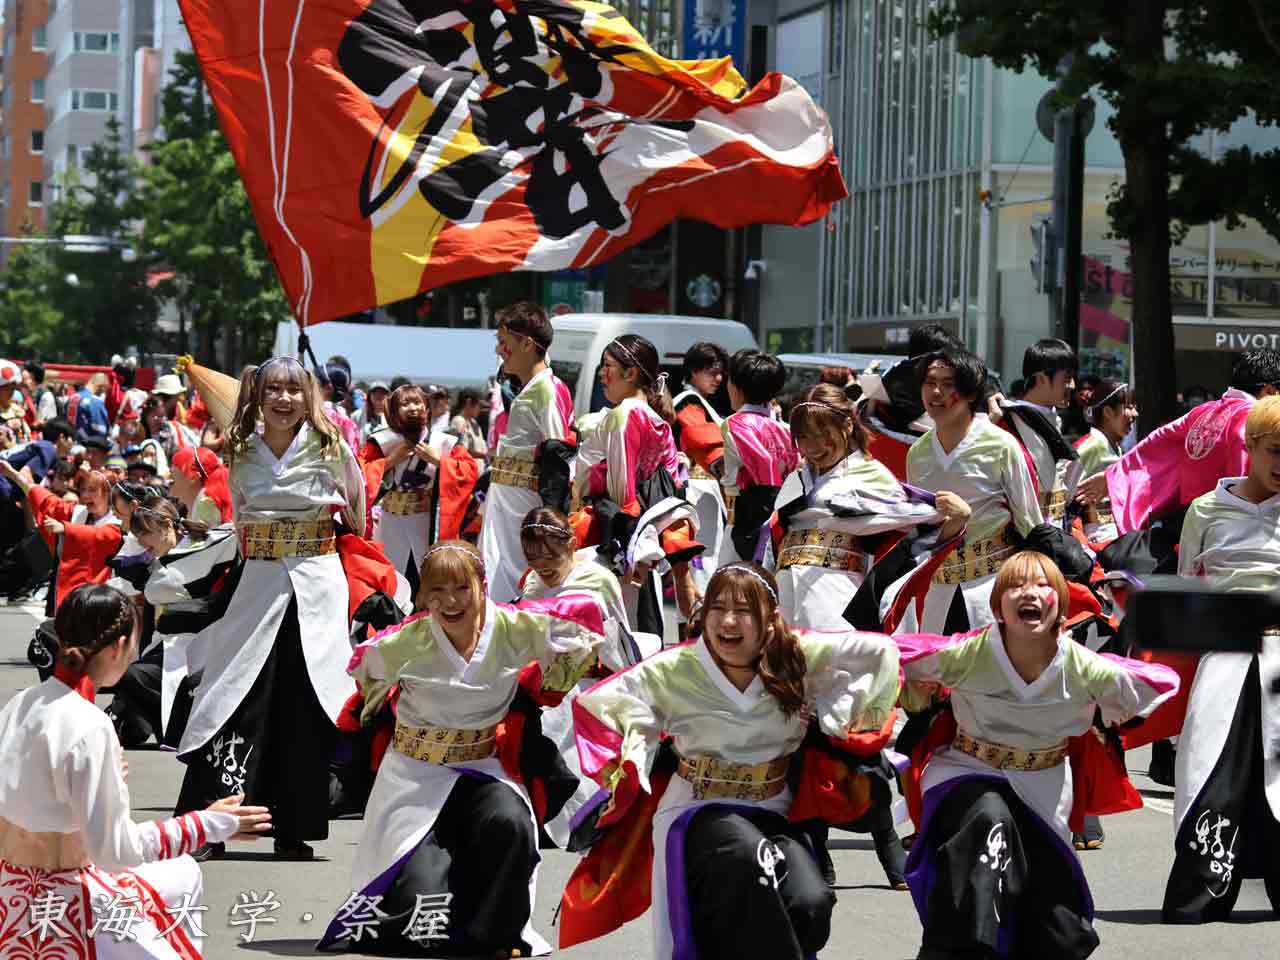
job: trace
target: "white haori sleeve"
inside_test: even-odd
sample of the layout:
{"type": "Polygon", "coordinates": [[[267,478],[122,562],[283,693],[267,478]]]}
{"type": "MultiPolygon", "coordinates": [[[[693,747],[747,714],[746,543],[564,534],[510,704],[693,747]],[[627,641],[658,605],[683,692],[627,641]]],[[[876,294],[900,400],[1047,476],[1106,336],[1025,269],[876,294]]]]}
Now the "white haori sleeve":
{"type": "Polygon", "coordinates": [[[163,821],[139,824],[132,821],[128,790],[122,774],[122,752],[111,728],[104,725],[89,730],[73,745],[59,771],[60,790],[72,807],[79,822],[86,853],[95,865],[113,871],[129,869],[144,863],[178,856],[193,851],[203,842],[223,842],[235,834],[239,819],[228,813],[202,811],[163,821]]]}
{"type": "Polygon", "coordinates": [[[801,647],[806,659],[805,688],[823,733],[841,739],[854,732],[881,729],[899,697],[899,652],[893,640],[883,634],[850,631],[846,633],[806,632],[799,633],[801,647]]]}

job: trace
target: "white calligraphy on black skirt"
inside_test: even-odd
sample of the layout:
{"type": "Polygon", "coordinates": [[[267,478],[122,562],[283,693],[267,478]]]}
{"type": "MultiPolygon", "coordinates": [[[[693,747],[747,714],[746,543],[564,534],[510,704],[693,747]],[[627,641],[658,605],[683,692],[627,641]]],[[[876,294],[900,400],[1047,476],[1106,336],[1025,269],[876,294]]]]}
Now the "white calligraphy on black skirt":
{"type": "Polygon", "coordinates": [[[1003,890],[1003,876],[1010,862],[1009,847],[1004,831],[1004,824],[998,822],[991,827],[986,839],[986,853],[979,856],[979,862],[985,864],[994,872],[998,872],[1000,876],[997,881],[997,895],[993,900],[993,911],[996,917],[997,923],[1001,922],[999,911],[999,900],[1003,890]]]}
{"type": "Polygon", "coordinates": [[[247,776],[247,761],[252,751],[252,745],[245,752],[243,758],[236,759],[236,746],[245,744],[244,738],[234,733],[225,736],[220,736],[212,740],[210,752],[206,755],[206,759],[216,771],[221,767],[221,781],[223,785],[229,787],[233,795],[243,793],[245,780],[247,776]]]}
{"type": "Polygon", "coordinates": [[[762,838],[758,844],[756,857],[763,874],[757,881],[763,886],[772,885],[775,891],[786,875],[785,870],[780,873],[779,864],[785,864],[786,858],[782,850],[775,844],[767,838],[762,838]]]}
{"type": "Polygon", "coordinates": [[[1195,837],[1189,844],[1190,848],[1209,860],[1209,872],[1221,878],[1222,888],[1218,893],[1210,885],[1208,893],[1216,899],[1225,896],[1230,887],[1234,871],[1234,849],[1239,833],[1238,827],[1232,831],[1230,819],[1207,809],[1197,819],[1195,826],[1195,837]],[[1224,841],[1224,832],[1230,830],[1229,840],[1224,841]]]}

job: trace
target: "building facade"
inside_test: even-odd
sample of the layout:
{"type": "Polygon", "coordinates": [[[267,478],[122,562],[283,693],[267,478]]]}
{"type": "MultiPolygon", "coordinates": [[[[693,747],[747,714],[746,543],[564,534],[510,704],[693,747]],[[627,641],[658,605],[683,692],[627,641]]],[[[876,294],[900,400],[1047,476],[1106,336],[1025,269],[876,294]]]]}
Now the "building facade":
{"type": "MultiPolygon", "coordinates": [[[[954,37],[934,40],[922,25],[933,0],[756,0],[751,18],[770,28],[774,67],[799,78],[830,115],[841,166],[852,195],[821,223],[800,231],[765,227],[761,304],[770,346],[778,349],[902,352],[911,326],[939,320],[955,330],[1007,378],[1019,376],[1023,349],[1051,329],[1048,297],[1037,291],[1031,268],[1034,223],[1051,212],[1053,146],[1036,128],[1035,108],[1051,84],[1031,71],[1016,74],[958,53],[954,37]]],[[[1280,344],[1280,243],[1251,221],[1236,230],[1217,223],[1191,229],[1170,253],[1179,386],[1224,387],[1233,355],[1250,346],[1280,344]]],[[[1109,108],[1101,100],[1086,145],[1084,204],[1084,289],[1080,320],[1082,369],[1123,378],[1136,376],[1130,346],[1131,289],[1126,245],[1111,235],[1106,209],[1109,192],[1124,176],[1122,151],[1107,127],[1109,108]]],[[[1280,131],[1243,120],[1226,133],[1204,137],[1198,148],[1215,154],[1244,144],[1259,152],[1280,147],[1280,131]]]]}
{"type": "Polygon", "coordinates": [[[46,96],[45,173],[54,195],[61,189],[70,170],[79,168],[86,149],[105,139],[109,118],[120,114],[119,65],[122,47],[119,25],[119,0],[49,0],[49,59],[45,84],[46,96]]]}
{"type": "Polygon", "coordinates": [[[3,231],[7,237],[43,227],[43,205],[46,201],[46,180],[44,172],[44,158],[47,151],[44,103],[47,96],[45,77],[49,44],[47,24],[47,0],[7,0],[4,7],[3,95],[0,99],[0,207],[3,211],[3,231]]]}

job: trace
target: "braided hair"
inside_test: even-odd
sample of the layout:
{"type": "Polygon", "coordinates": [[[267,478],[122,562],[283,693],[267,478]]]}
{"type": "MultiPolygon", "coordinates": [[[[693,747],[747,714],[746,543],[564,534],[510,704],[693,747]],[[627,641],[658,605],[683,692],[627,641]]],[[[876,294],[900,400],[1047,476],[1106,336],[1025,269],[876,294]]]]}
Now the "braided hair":
{"type": "Polygon", "coordinates": [[[131,637],[138,625],[137,608],[120,590],[104,584],[84,584],[71,591],[58,607],[54,623],[59,645],[57,660],[74,671],[83,671],[94,656],[111,646],[122,637],[131,637]]]}

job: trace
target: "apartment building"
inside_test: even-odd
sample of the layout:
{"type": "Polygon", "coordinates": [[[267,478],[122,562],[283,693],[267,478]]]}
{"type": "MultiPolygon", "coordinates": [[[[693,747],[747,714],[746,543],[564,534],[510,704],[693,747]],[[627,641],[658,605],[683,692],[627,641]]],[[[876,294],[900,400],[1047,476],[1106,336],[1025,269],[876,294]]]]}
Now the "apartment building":
{"type": "Polygon", "coordinates": [[[48,0],[48,62],[45,83],[45,177],[55,195],[63,181],[67,170],[80,165],[85,150],[104,139],[109,117],[120,113],[119,66],[122,48],[119,26],[120,0],[48,0]]]}
{"type": "Polygon", "coordinates": [[[43,162],[46,149],[44,104],[47,94],[45,76],[48,47],[47,0],[5,0],[4,11],[3,95],[0,99],[0,209],[4,235],[13,236],[27,229],[43,227],[43,206],[47,196],[43,162]]]}

